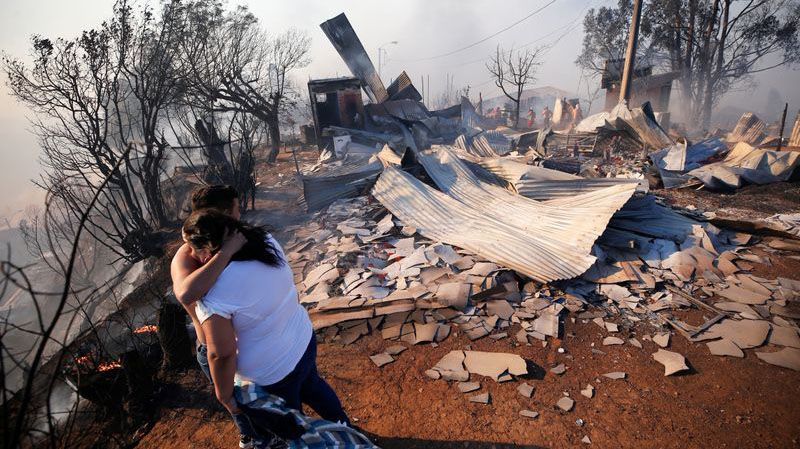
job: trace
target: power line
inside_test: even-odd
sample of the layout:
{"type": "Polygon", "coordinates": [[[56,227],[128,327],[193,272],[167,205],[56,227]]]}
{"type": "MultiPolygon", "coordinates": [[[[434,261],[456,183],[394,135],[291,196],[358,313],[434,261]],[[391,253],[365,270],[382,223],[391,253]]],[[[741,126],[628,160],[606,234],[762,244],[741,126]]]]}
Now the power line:
{"type": "MultiPolygon", "coordinates": [[[[542,46],[551,48],[578,26],[578,21],[583,18],[586,12],[589,8],[596,0],[590,0],[583,8],[572,20],[556,28],[549,32],[542,35],[531,41],[519,46],[512,48],[517,50],[523,48],[528,47],[565,29],[566,31],[549,43],[542,46]]],[[[481,62],[485,62],[489,60],[489,57],[483,57],[481,58],[446,66],[444,70],[449,70],[481,62]]],[[[406,61],[408,62],[417,61],[416,60],[406,61]]],[[[402,60],[395,60],[401,62],[402,60]]]]}
{"type": "MultiPolygon", "coordinates": [[[[584,7],[571,21],[531,41],[516,48],[516,50],[527,47],[555,34],[562,30],[566,30],[554,39],[543,46],[542,56],[546,55],[552,48],[579,25],[578,21],[584,16],[586,12],[596,0],[590,0],[584,7]]],[[[486,61],[490,58],[483,58],[449,66],[449,69],[486,61]]],[[[470,88],[480,87],[495,81],[493,77],[487,80],[474,85],[470,85],[470,88]]]]}
{"type": "Polygon", "coordinates": [[[473,47],[482,43],[512,28],[542,11],[557,1],[558,0],[551,0],[546,4],[530,13],[524,17],[504,28],[480,40],[461,48],[445,53],[429,57],[406,60],[396,60],[399,62],[412,62],[432,60],[452,55],[473,47]]]}

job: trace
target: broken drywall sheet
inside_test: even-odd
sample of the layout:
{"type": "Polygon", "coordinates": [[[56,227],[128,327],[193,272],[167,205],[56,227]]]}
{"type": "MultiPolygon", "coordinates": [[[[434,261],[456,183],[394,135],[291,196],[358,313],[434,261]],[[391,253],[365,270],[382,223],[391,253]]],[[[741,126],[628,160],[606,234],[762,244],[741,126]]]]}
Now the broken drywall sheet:
{"type": "Polygon", "coordinates": [[[527,374],[527,365],[524,359],[518,355],[513,354],[473,351],[450,351],[431,369],[440,373],[441,377],[447,380],[467,381],[471,373],[489,377],[497,381],[506,375],[518,376],[527,374]]]}
{"type": "Polygon", "coordinates": [[[664,365],[665,369],[664,376],[669,376],[679,372],[688,370],[689,368],[686,364],[685,357],[678,353],[661,349],[660,348],[657,352],[652,354],[653,358],[660,363],[664,365]]]}
{"type": "Polygon", "coordinates": [[[788,347],[776,352],[756,352],[756,356],[763,361],[770,364],[798,371],[800,371],[800,349],[792,348],[788,348],[788,347]]]}

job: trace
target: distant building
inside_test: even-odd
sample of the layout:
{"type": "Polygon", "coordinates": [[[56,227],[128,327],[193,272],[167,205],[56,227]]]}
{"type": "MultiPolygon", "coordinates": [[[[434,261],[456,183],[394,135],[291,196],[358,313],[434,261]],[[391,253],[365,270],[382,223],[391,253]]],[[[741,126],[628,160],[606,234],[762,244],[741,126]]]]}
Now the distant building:
{"type": "MultiPolygon", "coordinates": [[[[629,106],[638,106],[643,103],[649,101],[655,113],[668,113],[673,80],[679,76],[679,72],[671,72],[652,75],[652,66],[645,66],[634,70],[629,106]]],[[[601,87],[606,90],[605,110],[609,111],[618,104],[619,100],[623,60],[606,60],[603,75],[601,81],[601,87]]]]}

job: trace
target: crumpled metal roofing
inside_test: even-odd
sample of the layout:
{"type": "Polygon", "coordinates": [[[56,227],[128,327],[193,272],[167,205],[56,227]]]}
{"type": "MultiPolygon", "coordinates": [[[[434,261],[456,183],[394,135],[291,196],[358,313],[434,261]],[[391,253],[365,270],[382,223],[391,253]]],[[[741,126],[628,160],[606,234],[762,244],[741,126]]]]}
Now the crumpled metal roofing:
{"type": "Polygon", "coordinates": [[[705,161],[728,151],[727,145],[718,138],[705,140],[689,146],[686,141],[679,142],[672,146],[650,154],[650,158],[658,170],[665,188],[673,188],[683,186],[693,178],[685,173],[702,166],[705,161]]]}
{"type": "Polygon", "coordinates": [[[607,200],[600,199],[592,204],[583,204],[569,209],[543,204],[515,194],[497,186],[481,182],[448,146],[436,146],[431,150],[419,153],[417,158],[439,189],[461,202],[467,204],[478,205],[482,210],[495,214],[507,223],[513,223],[519,230],[546,233],[547,237],[560,238],[581,250],[589,251],[596,238],[602,233],[611,217],[632,195],[635,190],[635,185],[619,185],[598,194],[607,200]]]}
{"type": "MultiPolygon", "coordinates": [[[[477,162],[516,187],[520,195],[539,200],[545,205],[567,208],[572,208],[595,204],[606,197],[604,182],[627,184],[636,184],[639,191],[647,192],[648,186],[646,180],[629,180],[622,178],[585,178],[545,168],[526,165],[507,159],[486,159],[477,162]]],[[[663,238],[681,242],[692,232],[692,226],[700,223],[657,203],[652,195],[638,195],[630,198],[620,210],[610,220],[609,227],[632,232],[649,237],[663,238]]]]}
{"type": "Polygon", "coordinates": [[[426,185],[412,176],[393,167],[386,168],[373,188],[373,194],[385,207],[406,224],[413,226],[425,237],[455,245],[474,252],[492,261],[543,282],[576,277],[586,271],[596,260],[590,253],[593,243],[603,231],[612,215],[630,198],[636,188],[632,185],[619,185],[604,189],[605,196],[591,206],[572,208],[553,207],[522,197],[502,188],[481,182],[469,170],[447,147],[435,147],[430,151],[417,153],[418,159],[442,192],[426,185]]]}
{"type": "Polygon", "coordinates": [[[379,103],[388,99],[388,93],[368,55],[345,14],[342,13],[324,22],[320,26],[325,34],[353,74],[364,82],[363,89],[373,103],[379,103]]]}
{"type": "Polygon", "coordinates": [[[348,157],[342,161],[338,161],[333,165],[327,166],[324,171],[302,175],[304,197],[308,211],[314,211],[326,207],[338,199],[358,196],[367,192],[383,168],[383,164],[377,158],[371,157],[352,158],[348,157]]]}
{"type": "Polygon", "coordinates": [[[767,126],[761,119],[751,112],[745,112],[740,118],[734,128],[734,129],[727,137],[727,142],[746,142],[753,145],[761,143],[765,136],[765,133],[767,126]]]}
{"type": "MultiPolygon", "coordinates": [[[[647,192],[650,186],[645,179],[612,178],[585,178],[567,173],[542,167],[529,165],[506,158],[494,158],[477,161],[480,165],[501,178],[509,182],[516,192],[523,196],[540,201],[554,200],[560,198],[570,198],[610,186],[622,184],[634,184],[639,192],[647,192]]],[[[551,205],[560,205],[557,202],[551,205]]]]}
{"type": "Polygon", "coordinates": [[[745,142],[739,142],[729,153],[723,161],[702,166],[689,172],[689,176],[699,179],[708,187],[714,189],[728,189],[741,187],[744,183],[765,184],[789,180],[795,170],[800,164],[800,153],[793,151],[773,151],[754,147],[745,142]]]}
{"type": "Polygon", "coordinates": [[[657,122],[649,102],[645,102],[640,108],[629,109],[627,102],[622,101],[609,112],[604,112],[587,117],[577,125],[576,132],[596,132],[601,128],[608,128],[614,130],[626,130],[639,141],[656,149],[660,149],[670,146],[674,143],[657,122]]]}

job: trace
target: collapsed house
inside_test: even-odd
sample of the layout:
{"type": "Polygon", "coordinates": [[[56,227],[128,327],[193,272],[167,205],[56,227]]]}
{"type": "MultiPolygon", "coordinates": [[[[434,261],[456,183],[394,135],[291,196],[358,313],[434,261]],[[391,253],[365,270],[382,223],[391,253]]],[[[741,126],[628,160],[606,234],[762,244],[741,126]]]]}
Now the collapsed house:
{"type": "MultiPolygon", "coordinates": [[[[301,302],[308,307],[315,327],[326,340],[348,344],[374,331],[385,339],[413,344],[441,342],[455,329],[471,338],[507,338],[512,324],[521,326],[514,336],[519,345],[561,336],[564,315],[573,312],[578,319],[591,320],[610,334],[644,321],[652,323],[660,342],[665,327],[693,342],[706,341],[711,354],[742,357],[742,350],[772,344],[785,348],[778,352],[756,352],[757,356],[768,363],[800,370],[800,340],[794,320],[800,317],[791,304],[800,299],[800,283],[791,279],[762,279],[749,273],[753,265],[766,260],[749,249],[759,241],[753,235],[712,225],[712,216],[671,209],[654,196],[641,167],[652,166],[666,188],[699,183],[713,188],[788,179],[798,164],[797,153],[778,154],[740,142],[731,150],[719,139],[695,143],[674,139],[660,126],[649,104],[631,109],[624,103],[582,121],[574,129],[554,132],[551,128],[521,133],[508,129],[493,129],[465,97],[460,104],[441,111],[428,111],[405,72],[386,90],[346,17],[341,15],[321,25],[369,97],[362,126],[329,126],[321,133],[347,140],[335,154],[329,152],[303,176],[306,205],[326,218],[305,227],[291,229],[294,238],[285,247],[301,293],[301,302]],[[672,310],[697,306],[713,314],[705,323],[694,326],[675,318],[672,310]],[[602,167],[615,157],[629,161],[629,170],[613,172],[602,167]]],[[[466,381],[475,373],[506,380],[520,374],[513,357],[496,358],[455,350],[426,373],[430,378],[466,381]]],[[[665,365],[665,375],[686,369],[682,355],[662,350],[653,357],[665,365]]],[[[399,344],[371,357],[377,366],[390,363],[406,348],[399,344]]],[[[789,238],[800,221],[787,215],[763,226],[782,226],[789,238]]],[[[602,344],[642,344],[609,335],[602,344]]],[[[787,240],[768,249],[771,253],[795,246],[787,240]]],[[[609,373],[611,379],[625,373],[609,373]]]]}

